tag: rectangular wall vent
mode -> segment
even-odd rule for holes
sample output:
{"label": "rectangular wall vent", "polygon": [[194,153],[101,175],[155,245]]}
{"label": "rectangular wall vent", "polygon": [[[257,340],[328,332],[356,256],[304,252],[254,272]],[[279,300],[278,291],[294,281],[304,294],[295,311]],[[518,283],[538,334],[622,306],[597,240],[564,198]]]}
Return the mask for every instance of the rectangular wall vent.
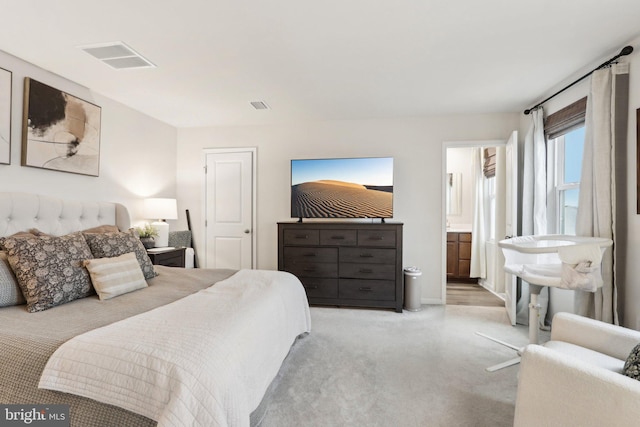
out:
{"label": "rectangular wall vent", "polygon": [[82,46],[78,46],[82,50],[106,64],[115,69],[150,68],[155,68],[155,65],[124,43],[119,42],[113,42],[90,45]]}
{"label": "rectangular wall vent", "polygon": [[268,105],[263,101],[251,101],[250,104],[257,110],[265,110],[270,109]]}

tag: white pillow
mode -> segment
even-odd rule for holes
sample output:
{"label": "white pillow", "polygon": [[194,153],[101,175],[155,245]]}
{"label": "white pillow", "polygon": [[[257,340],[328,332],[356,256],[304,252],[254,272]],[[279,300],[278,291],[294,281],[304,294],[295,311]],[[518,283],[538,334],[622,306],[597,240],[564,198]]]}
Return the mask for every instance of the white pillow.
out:
{"label": "white pillow", "polygon": [[84,266],[88,269],[93,286],[101,300],[109,299],[125,293],[140,289],[148,286],[145,280],[143,273],[136,257],[135,253],[131,252],[116,257],[108,258],[97,258],[84,261]]}

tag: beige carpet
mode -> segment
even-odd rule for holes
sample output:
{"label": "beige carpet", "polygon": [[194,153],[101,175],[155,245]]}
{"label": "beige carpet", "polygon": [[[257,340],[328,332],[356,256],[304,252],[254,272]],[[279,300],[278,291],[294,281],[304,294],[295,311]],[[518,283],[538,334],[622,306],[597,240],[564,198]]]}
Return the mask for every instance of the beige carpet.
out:
{"label": "beige carpet", "polygon": [[477,335],[475,331],[483,332],[519,346],[527,343],[527,327],[510,327],[503,308],[468,306],[423,306],[422,311],[398,313],[381,310],[312,307],[312,333],[296,342],[277,379],[261,427],[313,426],[511,426],[513,421],[518,365],[491,374],[483,369],[514,357],[514,351]]}

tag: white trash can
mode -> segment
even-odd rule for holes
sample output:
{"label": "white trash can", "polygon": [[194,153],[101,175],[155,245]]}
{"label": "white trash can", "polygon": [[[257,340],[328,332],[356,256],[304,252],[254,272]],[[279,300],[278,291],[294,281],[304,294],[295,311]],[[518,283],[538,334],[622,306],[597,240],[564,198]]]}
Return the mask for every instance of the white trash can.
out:
{"label": "white trash can", "polygon": [[421,286],[419,278],[422,274],[421,270],[416,267],[408,267],[404,269],[404,308],[409,311],[417,311],[421,310]]}

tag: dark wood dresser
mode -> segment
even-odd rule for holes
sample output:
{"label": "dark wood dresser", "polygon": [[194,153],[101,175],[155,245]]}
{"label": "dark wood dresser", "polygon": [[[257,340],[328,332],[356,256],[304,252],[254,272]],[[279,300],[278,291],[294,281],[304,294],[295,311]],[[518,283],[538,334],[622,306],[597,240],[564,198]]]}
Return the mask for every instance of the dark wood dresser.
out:
{"label": "dark wood dresser", "polygon": [[383,308],[392,308],[398,313],[402,312],[403,300],[402,233],[403,225],[399,223],[325,223],[315,222],[301,223],[278,223],[278,269],[290,272],[297,276],[304,285],[310,304]]}

